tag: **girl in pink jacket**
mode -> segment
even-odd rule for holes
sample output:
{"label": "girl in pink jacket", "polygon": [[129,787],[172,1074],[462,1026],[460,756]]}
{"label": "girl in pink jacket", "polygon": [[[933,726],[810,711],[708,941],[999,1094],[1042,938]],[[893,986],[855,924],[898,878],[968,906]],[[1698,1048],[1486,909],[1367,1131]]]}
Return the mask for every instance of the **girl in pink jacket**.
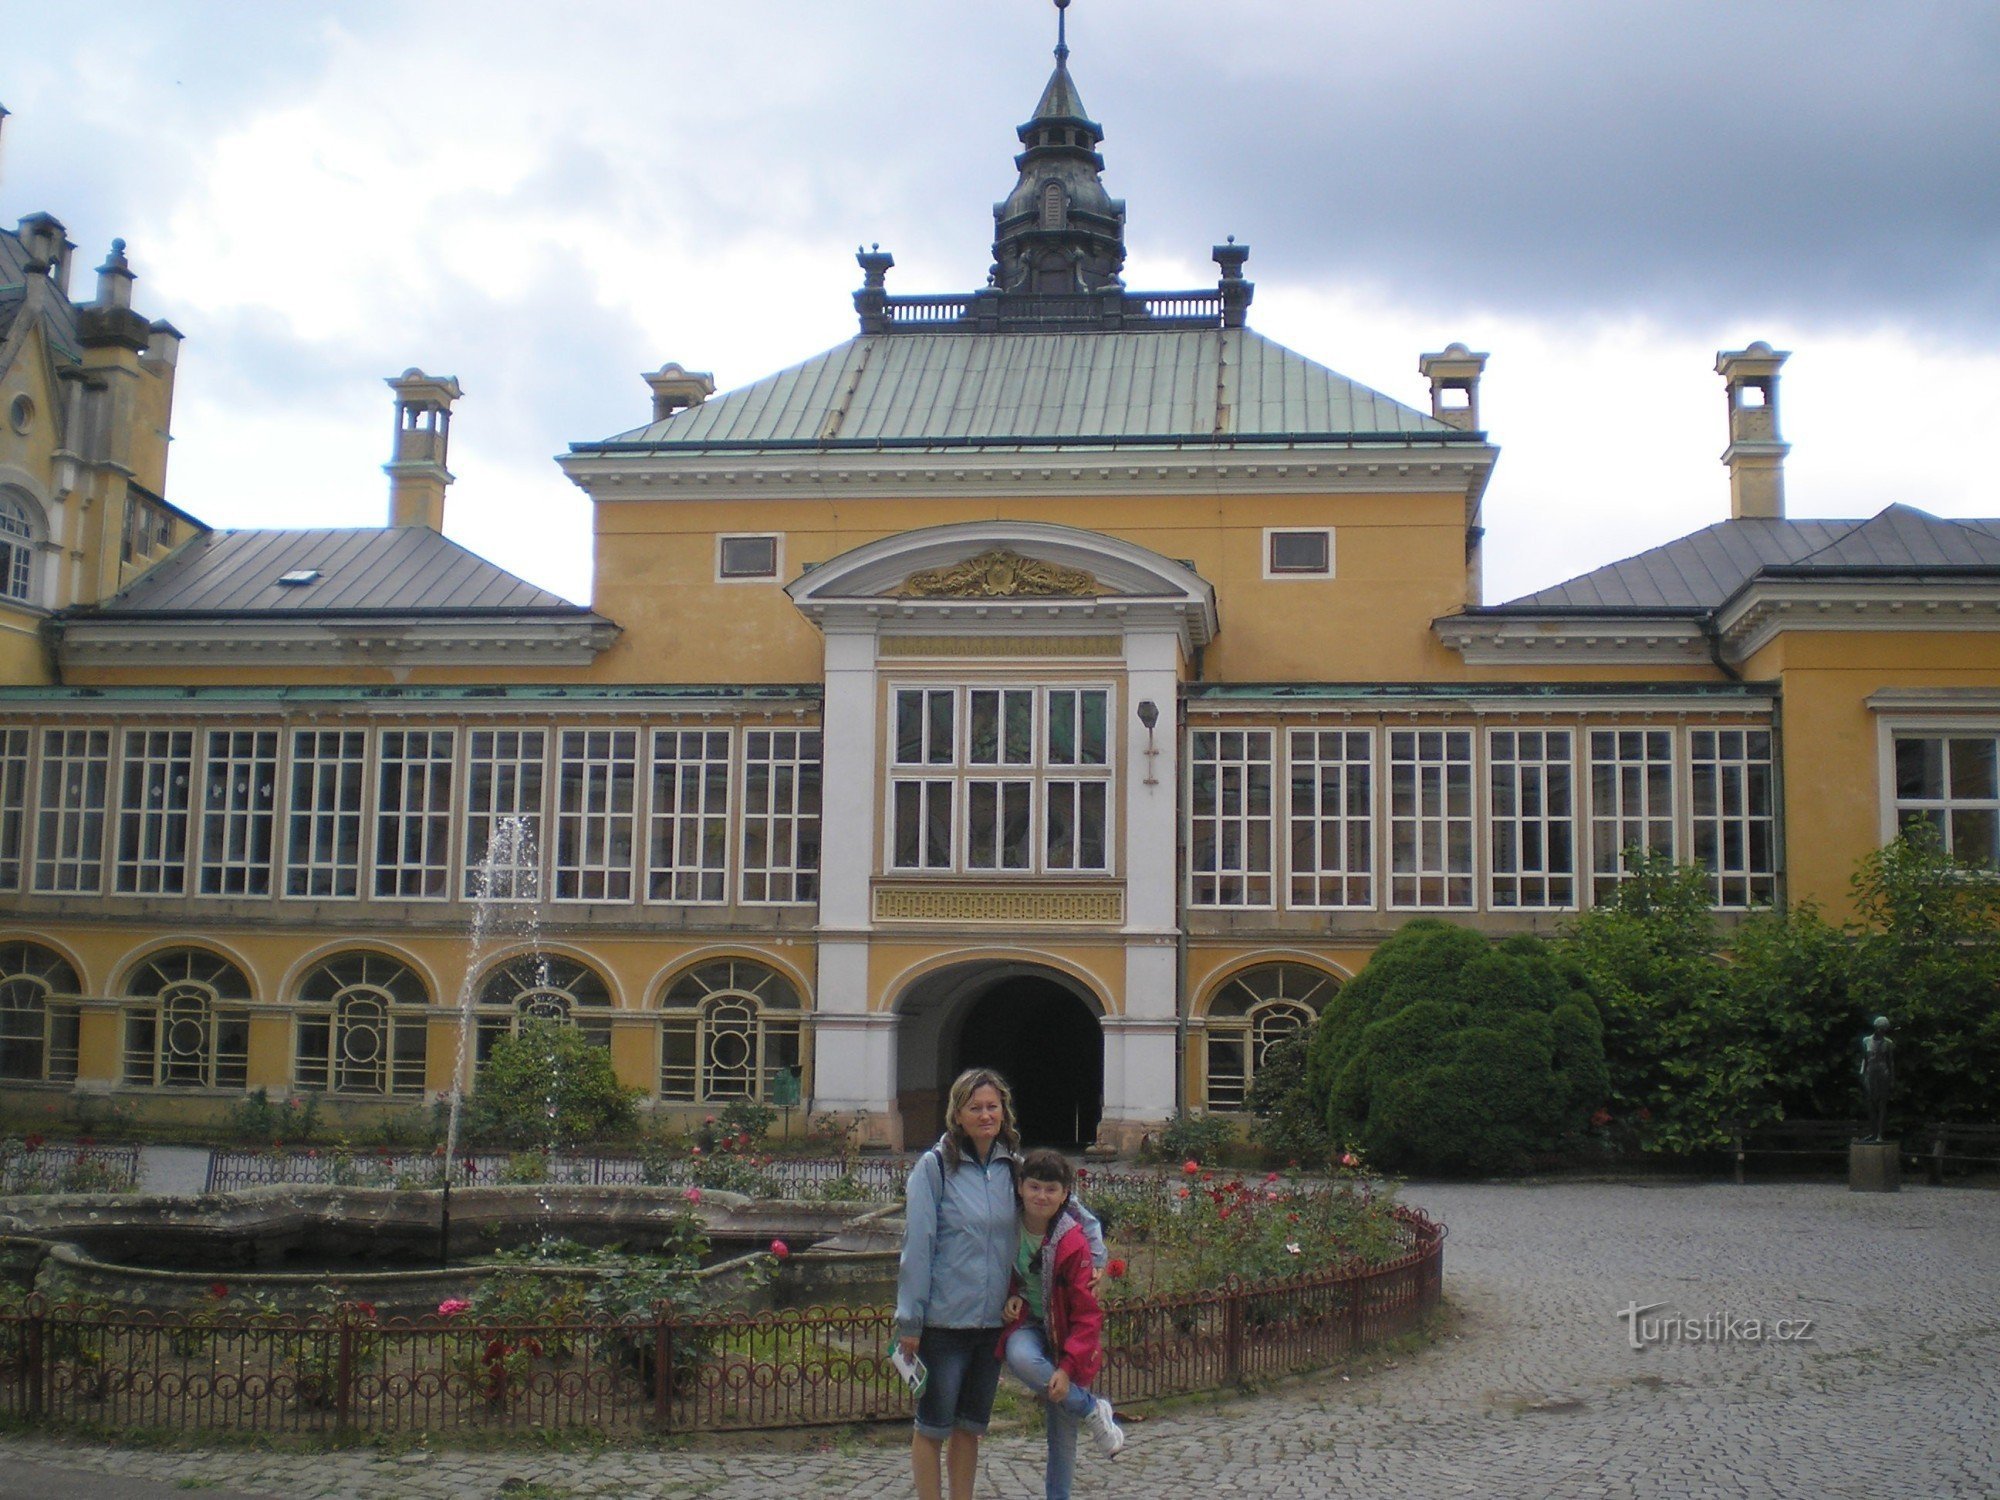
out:
{"label": "girl in pink jacket", "polygon": [[1071,1196],[1074,1180],[1072,1165],[1058,1151],[1036,1150],[1022,1161],[1017,1186],[1021,1207],[1021,1233],[1000,1349],[1010,1372],[1046,1402],[1045,1416],[1048,1451],[1045,1480],[1047,1500],[1069,1500],[1078,1427],[1086,1428],[1101,1455],[1115,1457],[1125,1442],[1110,1401],[1095,1396],[1089,1388],[1101,1369],[1103,1312],[1095,1296],[1092,1249]]}

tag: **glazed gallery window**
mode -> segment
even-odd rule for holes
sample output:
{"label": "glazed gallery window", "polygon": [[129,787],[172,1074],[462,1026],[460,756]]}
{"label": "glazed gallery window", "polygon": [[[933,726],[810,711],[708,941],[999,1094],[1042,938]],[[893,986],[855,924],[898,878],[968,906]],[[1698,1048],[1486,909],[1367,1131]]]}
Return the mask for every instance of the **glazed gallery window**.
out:
{"label": "glazed gallery window", "polygon": [[1712,875],[1712,904],[1722,908],[1769,907],[1775,899],[1776,833],[1771,734],[1767,729],[1696,729],[1689,732],[1692,845],[1694,861]]}
{"label": "glazed gallery window", "polygon": [[352,899],[359,894],[366,737],[362,730],[300,730],[291,735],[292,760],[286,856],[286,895],[293,897]]}
{"label": "glazed gallery window", "polygon": [[186,889],[190,811],[194,769],[194,731],[186,729],[126,730],[122,739],[119,779],[118,835],[113,888],[121,894],[181,895]]}
{"label": "glazed gallery window", "polygon": [[1467,729],[1393,730],[1388,735],[1390,875],[1390,907],[1406,909],[1468,908],[1474,905],[1474,824],[1473,733]]}
{"label": "glazed gallery window", "polygon": [[78,1055],[78,1009],[74,1001],[80,986],[75,970],[55,951],[35,942],[0,943],[0,1078],[23,1081],[74,1081]]}
{"label": "glazed gallery window", "polygon": [[0,891],[20,890],[23,874],[23,852],[26,844],[29,731],[24,728],[0,728]]}
{"label": "glazed gallery window", "polygon": [[1567,909],[1576,906],[1573,735],[1569,730],[1495,730],[1489,737],[1489,783],[1491,848],[1490,905],[1496,909],[1538,908]]}
{"label": "glazed gallery window", "polygon": [[302,1089],[366,1095],[420,1095],[424,1092],[427,1049],[427,991],[420,977],[402,961],[376,952],[349,952],[324,960],[307,973],[299,986],[295,1080]]}
{"label": "glazed gallery window", "polygon": [[794,1086],[800,1081],[801,1005],[795,985],[768,966],[746,960],[730,959],[703,964],[673,979],[661,995],[661,1099],[679,1102],[722,1103],[742,1099],[768,1100],[776,1097],[779,1075],[789,1073]]}
{"label": "glazed gallery window", "polygon": [[1098,874],[1110,870],[1110,690],[1098,687],[983,686],[967,688],[898,688],[892,695],[889,863],[892,869],[1019,874]]}
{"label": "glazed gallery window", "polygon": [[1328,909],[1374,905],[1373,735],[1367,730],[1294,730],[1288,734],[1289,905],[1295,908]]}
{"label": "glazed gallery window", "polygon": [[1959,733],[1899,734],[1894,737],[1895,815],[1899,831],[1924,826],[1933,830],[1947,852],[1962,863],[1983,868],[2000,868],[2000,741],[1993,734]]}
{"label": "glazed gallery window", "polygon": [[821,735],[815,730],[747,730],[744,736],[742,866],[741,899],[747,903],[788,903],[816,901],[820,847],[821,785]]}
{"label": "glazed gallery window", "polygon": [[499,1039],[514,1034],[527,1019],[542,1019],[577,1027],[593,1044],[610,1046],[611,994],[603,977],[583,963],[560,955],[530,952],[504,962],[483,980],[477,993],[476,1064],[483,1067]]}
{"label": "glazed gallery window", "polygon": [[732,738],[727,730],[654,731],[649,834],[648,900],[716,905],[727,900],[727,860],[730,820],[729,791]]}
{"label": "glazed gallery window", "polygon": [[1592,900],[1601,904],[1614,900],[1618,885],[1628,878],[1624,855],[1632,847],[1671,858],[1675,852],[1673,731],[1662,729],[1592,730],[1589,735],[1591,802]]}
{"label": "glazed gallery window", "polygon": [[183,948],[164,951],[141,964],[128,981],[124,1021],[124,1081],[130,1086],[242,1090],[247,1084],[250,985],[236,966],[207,950]]}
{"label": "glazed gallery window", "polygon": [[560,736],[554,879],[554,898],[565,901],[629,901],[633,898],[637,805],[639,735],[636,729],[564,730]]}
{"label": "glazed gallery window", "polygon": [[377,774],[374,894],[379,898],[444,900],[449,894],[454,731],[446,729],[385,730],[380,733]]}
{"label": "glazed gallery window", "polygon": [[274,730],[216,730],[206,735],[199,861],[199,890],[206,896],[265,896],[270,894],[275,831],[278,732]]}
{"label": "glazed gallery window", "polygon": [[1196,731],[1190,735],[1189,776],[1189,900],[1192,905],[1214,907],[1270,907],[1273,903],[1273,732],[1265,729]]}
{"label": "glazed gallery window", "polygon": [[539,854],[542,844],[546,732],[539,729],[495,729],[471,729],[467,735],[464,898],[527,902],[540,897]]}
{"label": "glazed gallery window", "polygon": [[97,893],[102,888],[107,794],[110,771],[110,732],[105,729],[45,729],[41,741],[41,761],[33,887],[39,893]]}
{"label": "glazed gallery window", "polygon": [[1244,1108],[1249,1090],[1272,1047],[1309,1027],[1340,984],[1334,976],[1302,964],[1262,964],[1230,979],[1209,1002],[1203,1026],[1207,1107],[1214,1112],[1234,1112]]}

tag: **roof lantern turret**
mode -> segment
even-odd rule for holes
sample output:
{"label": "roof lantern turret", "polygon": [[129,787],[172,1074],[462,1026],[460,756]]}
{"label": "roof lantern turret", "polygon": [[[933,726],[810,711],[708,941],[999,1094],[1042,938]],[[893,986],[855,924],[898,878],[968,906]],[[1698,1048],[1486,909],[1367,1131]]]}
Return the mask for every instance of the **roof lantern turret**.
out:
{"label": "roof lantern turret", "polygon": [[1070,0],[1054,0],[1059,14],[1055,66],[1031,119],[1016,130],[1024,149],[1014,160],[1020,176],[1012,193],[994,208],[996,232],[991,284],[1002,291],[1054,295],[1123,287],[1125,204],[1109,196],[1100,177],[1105,163],[1097,150],[1103,139],[1102,127],[1089,118],[1067,65],[1066,10]]}

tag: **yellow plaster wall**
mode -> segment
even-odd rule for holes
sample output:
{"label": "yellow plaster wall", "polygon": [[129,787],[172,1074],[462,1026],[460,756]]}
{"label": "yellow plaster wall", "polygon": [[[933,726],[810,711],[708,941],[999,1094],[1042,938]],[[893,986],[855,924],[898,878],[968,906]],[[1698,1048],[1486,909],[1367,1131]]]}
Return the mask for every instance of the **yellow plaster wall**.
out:
{"label": "yellow plaster wall", "polygon": [[0,685],[40,685],[52,682],[47,654],[41,639],[40,628],[43,617],[39,612],[0,604]]}

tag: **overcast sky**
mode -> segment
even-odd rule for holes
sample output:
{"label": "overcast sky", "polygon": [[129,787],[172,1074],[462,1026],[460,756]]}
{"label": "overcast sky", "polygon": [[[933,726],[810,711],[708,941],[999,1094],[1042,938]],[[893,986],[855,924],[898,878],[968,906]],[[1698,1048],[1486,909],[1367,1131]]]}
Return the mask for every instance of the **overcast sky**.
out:
{"label": "overcast sky", "polygon": [[[52,211],[79,244],[81,290],[114,235],[128,239],[139,308],[185,333],[168,496],[215,526],[373,525],[384,517],[391,405],[381,378],[413,365],[461,379],[446,531],[518,573],[580,600],[589,590],[589,507],[549,457],[648,419],[642,372],[674,359],[735,388],[850,336],[857,242],[894,251],[891,291],[967,291],[985,279],[995,202],[1013,185],[1014,134],[1046,81],[1055,22],[1049,0],[733,0],[721,5],[104,1],[6,6],[0,216]],[[1489,600],[1523,593],[1727,517],[1723,403],[1714,354],[1761,338],[1794,353],[1780,388],[1791,515],[1860,517],[1898,500],[1945,515],[2000,515],[1989,456],[2000,398],[2000,6],[1981,3],[1351,3],[1347,0],[1077,0],[1070,10],[1073,76],[1106,138],[1107,186],[1129,204],[1127,285],[1148,291],[1212,283],[1208,248],[1228,233],[1252,246],[1253,327],[1354,379],[1424,407],[1416,356],[1457,339],[1490,354],[1482,417],[1503,454],[1487,499]]]}

